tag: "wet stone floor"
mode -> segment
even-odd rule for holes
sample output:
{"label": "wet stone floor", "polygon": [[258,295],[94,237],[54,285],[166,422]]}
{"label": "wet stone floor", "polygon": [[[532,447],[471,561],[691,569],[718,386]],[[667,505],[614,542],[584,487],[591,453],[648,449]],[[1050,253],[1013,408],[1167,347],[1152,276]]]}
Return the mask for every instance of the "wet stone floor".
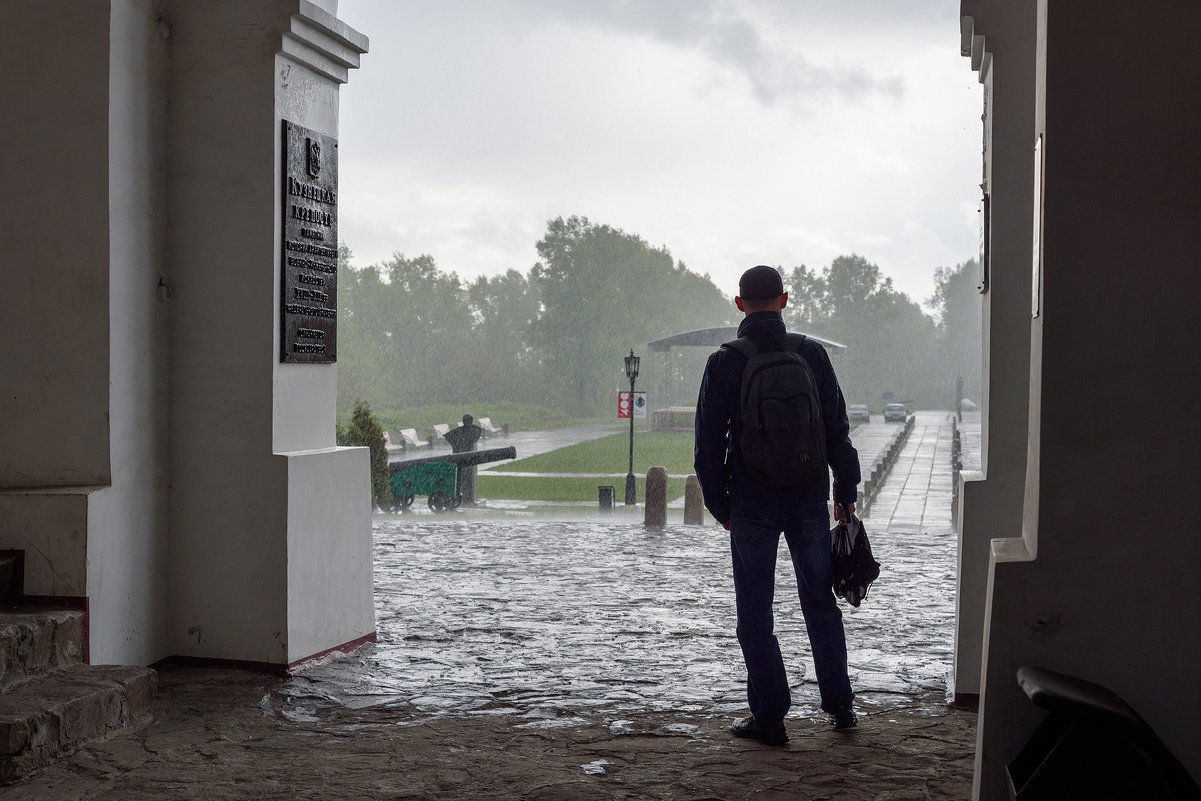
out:
{"label": "wet stone floor", "polygon": [[965,798],[970,794],[975,715],[945,708],[945,686],[952,659],[956,545],[950,519],[952,429],[948,414],[923,413],[864,522],[883,572],[859,610],[842,604],[861,726],[851,734],[832,733],[818,710],[815,677],[785,549],[777,565],[777,630],[793,687],[789,747],[774,750],[729,737],[723,727],[745,709],[744,672],[735,636],[728,534],[718,527],[671,526],[655,532],[629,520],[578,523],[451,518],[377,519],[375,528],[377,643],[283,681],[229,672],[165,671],[154,723],[139,733],[86,748],[0,798],[334,798],[841,798],[854,799]]}

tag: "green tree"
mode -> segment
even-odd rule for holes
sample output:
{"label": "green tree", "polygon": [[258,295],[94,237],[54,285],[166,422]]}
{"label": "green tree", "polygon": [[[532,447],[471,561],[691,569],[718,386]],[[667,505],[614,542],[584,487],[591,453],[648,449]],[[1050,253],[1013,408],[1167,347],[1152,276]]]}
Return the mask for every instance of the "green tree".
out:
{"label": "green tree", "polygon": [[600,411],[610,392],[625,384],[621,357],[645,343],[679,331],[715,325],[730,318],[729,303],[710,281],[675,263],[667,248],[649,246],[642,238],[605,225],[592,224],[586,217],[550,220],[545,236],[536,245],[540,260],[531,270],[530,279],[540,290],[542,310],[531,331],[531,342],[538,351],[548,387],[557,388],[559,402],[570,408]]}
{"label": "green tree", "polygon": [[826,323],[825,308],[825,288],[824,279],[803,264],[788,271],[777,268],[782,274],[785,288],[789,295],[789,301],[784,312],[785,318],[791,328],[802,332],[811,331],[817,333]]}
{"label": "green tree", "polygon": [[345,413],[351,411],[357,399],[363,399],[379,408],[385,408],[392,389],[389,385],[389,343],[385,333],[384,286],[377,268],[373,266],[362,269],[351,268],[351,250],[343,244],[339,249],[338,272],[338,411]]}
{"label": "green tree", "polygon": [[802,266],[785,273],[791,298],[785,312],[789,325],[798,330],[838,342],[848,348],[835,365],[844,393],[850,402],[882,403],[884,394],[926,407],[940,400],[934,347],[936,331],[934,321],[905,294],[897,291],[878,266],[857,254],[836,257],[820,274]]}
{"label": "green tree", "polygon": [[456,274],[442,272],[432,257],[427,255],[409,258],[397,253],[381,267],[388,284],[383,293],[387,303],[383,313],[390,358],[392,406],[411,406],[442,402],[455,403],[471,399],[475,385],[470,356],[474,343],[471,312],[468,306],[466,292]]}
{"label": "green tree", "polygon": [[365,400],[380,410],[439,403],[537,402],[575,414],[594,414],[608,408],[611,391],[625,384],[621,359],[631,348],[640,352],[647,342],[682,331],[730,323],[735,314],[731,301],[707,278],[674,261],[666,248],[650,246],[639,237],[577,217],[553,219],[538,246],[541,259],[525,276],[516,270],[463,283],[455,273],[442,271],[431,256],[406,257],[399,253],[381,264],[353,269],[349,248],[343,248],[339,262],[339,410],[347,414],[357,400]]}
{"label": "green tree", "polygon": [[539,314],[541,305],[538,287],[516,270],[510,269],[503,274],[491,277],[480,276],[467,287],[467,300],[472,320],[474,344],[471,353],[471,369],[477,377],[475,400],[489,402],[517,399],[530,394],[539,373],[538,355],[530,340],[531,332]]}
{"label": "green tree", "polygon": [[[948,390],[953,389],[955,378],[962,378],[964,396],[980,402],[982,386],[982,302],[980,294],[980,264],[974,259],[958,264],[954,268],[940,267],[934,271],[935,292],[927,301],[927,306],[935,310],[938,316],[938,352]],[[956,401],[952,394],[952,404]]]}

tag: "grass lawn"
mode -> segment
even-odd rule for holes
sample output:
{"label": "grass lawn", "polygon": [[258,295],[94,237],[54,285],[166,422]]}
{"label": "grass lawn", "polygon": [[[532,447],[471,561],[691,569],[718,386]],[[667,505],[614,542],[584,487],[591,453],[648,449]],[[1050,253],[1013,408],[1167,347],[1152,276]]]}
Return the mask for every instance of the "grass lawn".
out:
{"label": "grass lawn", "polygon": [[[622,432],[497,466],[490,472],[584,473],[626,473],[629,468],[629,433]],[[634,475],[643,477],[650,466],[664,466],[670,474],[691,474],[693,470],[693,434],[689,432],[634,432]]]}
{"label": "grass lawn", "polygon": [[[625,475],[629,467],[629,433],[622,432],[496,466],[479,475],[477,489],[479,497],[496,499],[595,502],[598,497],[598,485],[613,484],[618,504],[624,497]],[[693,432],[657,432],[636,430],[634,437],[634,471],[639,502],[643,501],[645,476],[649,466],[664,466],[670,475],[686,476],[693,473]],[[619,474],[611,478],[591,477],[525,476],[504,475],[506,472],[543,473],[596,473]],[[668,499],[675,499],[683,496],[685,478],[668,478]]]}
{"label": "grass lawn", "polygon": [[[590,477],[541,477],[507,476],[491,472],[478,475],[476,496],[487,499],[558,501],[578,501],[594,503],[598,502],[598,485],[613,485],[616,504],[623,502],[625,490],[625,476],[610,479]],[[668,478],[668,499],[678,498],[684,494],[685,478]],[[642,475],[635,474],[637,501],[642,502],[645,497],[645,470]]]}

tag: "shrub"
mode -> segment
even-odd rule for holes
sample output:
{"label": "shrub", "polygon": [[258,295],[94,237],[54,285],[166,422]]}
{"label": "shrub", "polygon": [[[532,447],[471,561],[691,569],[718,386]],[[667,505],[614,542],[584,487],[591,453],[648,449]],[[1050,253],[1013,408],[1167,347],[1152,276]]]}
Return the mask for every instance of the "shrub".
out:
{"label": "shrub", "polygon": [[337,444],[347,446],[365,446],[369,448],[371,467],[370,471],[373,505],[385,510],[390,504],[392,495],[387,454],[381,425],[372,412],[368,403],[358,400],[355,405],[350,421],[345,427],[337,426]]}

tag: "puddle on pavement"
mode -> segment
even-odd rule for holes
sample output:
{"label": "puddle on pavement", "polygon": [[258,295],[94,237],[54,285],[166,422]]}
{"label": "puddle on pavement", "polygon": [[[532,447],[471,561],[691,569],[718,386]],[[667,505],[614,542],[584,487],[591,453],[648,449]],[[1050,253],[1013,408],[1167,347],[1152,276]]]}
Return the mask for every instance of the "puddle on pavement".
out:
{"label": "puddle on pavement", "polygon": [[[315,720],[335,706],[404,708],[407,718],[508,713],[526,717],[530,726],[574,725],[585,716],[619,719],[627,713],[656,712],[728,715],[745,707],[742,660],[734,634],[734,605],[726,533],[715,528],[674,526],[657,532],[629,522],[582,523],[434,519],[377,519],[374,526],[378,643],[289,679],[263,700],[263,710],[295,720]],[[883,573],[859,610],[843,605],[852,682],[864,703],[910,703],[938,708],[952,659],[955,538],[949,524],[940,529],[874,526],[866,520]],[[793,685],[793,716],[821,718],[805,629],[783,545],[777,575],[776,627]]]}

